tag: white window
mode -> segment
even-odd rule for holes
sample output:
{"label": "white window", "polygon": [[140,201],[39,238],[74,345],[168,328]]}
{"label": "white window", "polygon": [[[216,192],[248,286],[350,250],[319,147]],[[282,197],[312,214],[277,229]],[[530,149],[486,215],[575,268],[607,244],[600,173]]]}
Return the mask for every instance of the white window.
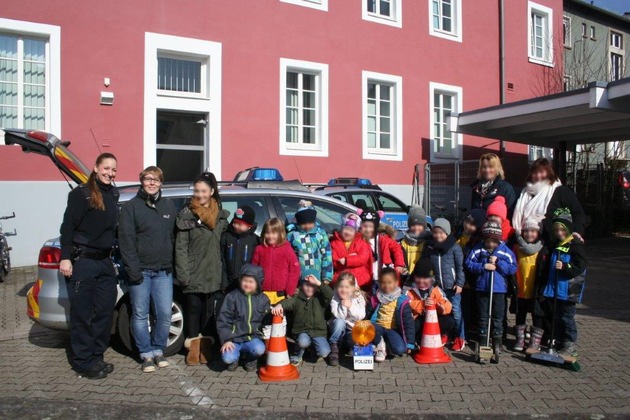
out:
{"label": "white window", "polygon": [[402,0],[363,0],[363,8],[362,15],[363,19],[388,25],[398,27],[402,27]]}
{"label": "white window", "polygon": [[0,127],[45,130],[61,136],[60,117],[60,27],[5,19],[0,19]]}
{"label": "white window", "polygon": [[571,76],[567,75],[564,75],[563,78],[563,91],[565,92],[571,90]]}
{"label": "white window", "polygon": [[611,31],[610,38],[610,45],[611,49],[623,50],[623,36],[622,34],[617,32]]}
{"label": "white window", "polygon": [[553,159],[553,149],[549,148],[545,148],[540,146],[529,145],[529,162],[533,162],[538,159],[541,158]]}
{"label": "white window", "polygon": [[582,23],[582,36],[583,38],[587,38],[587,25],[586,23]]}
{"label": "white window", "polygon": [[596,40],[596,28],[593,26],[591,26],[590,29],[590,39],[592,40]]}
{"label": "white window", "polygon": [[568,48],[572,48],[572,41],[571,22],[571,18],[564,15],[563,20],[563,45]]}
{"label": "white window", "polygon": [[403,149],[402,138],[402,77],[364,71],[362,79],[363,85],[363,159],[392,160],[401,161]]}
{"label": "white window", "polygon": [[552,43],[553,25],[552,9],[532,2],[528,2],[529,16],[529,58],[530,62],[551,66],[553,65],[553,47]]}
{"label": "white window", "polygon": [[282,2],[302,6],[323,11],[328,11],[328,0],[279,0]]}
{"label": "white window", "polygon": [[433,144],[432,151],[432,161],[443,159],[454,159],[459,158],[462,141],[462,136],[451,131],[448,124],[448,117],[453,114],[461,113],[463,108],[463,92],[461,87],[430,82],[431,138]]}
{"label": "white window", "polygon": [[462,42],[462,0],[428,0],[429,4],[429,16],[430,20],[429,25],[431,35]]}
{"label": "white window", "polygon": [[286,59],[282,58],[280,63],[281,79],[280,106],[280,155],[317,156],[324,157],[328,156],[328,65],[303,61]]}
{"label": "white window", "polygon": [[197,57],[193,55],[182,55],[166,52],[158,52],[158,71],[157,88],[160,94],[165,95],[171,95],[183,97],[193,97],[208,98],[208,57]]}
{"label": "white window", "polygon": [[612,81],[618,80],[623,78],[624,72],[624,68],[623,55],[611,52],[610,56],[611,64],[611,73],[610,77]]}

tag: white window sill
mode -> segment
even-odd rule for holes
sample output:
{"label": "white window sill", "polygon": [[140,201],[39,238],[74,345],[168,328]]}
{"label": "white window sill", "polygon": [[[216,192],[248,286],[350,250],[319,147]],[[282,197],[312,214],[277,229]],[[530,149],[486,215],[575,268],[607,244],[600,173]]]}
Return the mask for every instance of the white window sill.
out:
{"label": "white window sill", "polygon": [[328,0],[315,1],[303,0],[279,0],[282,2],[286,3],[300,6],[314,9],[324,11],[328,11]]}
{"label": "white window sill", "polygon": [[206,95],[195,93],[182,92],[163,90],[157,90],[157,96],[169,97],[180,98],[192,99],[205,100],[211,99]]}
{"label": "white window sill", "polygon": [[400,19],[396,19],[380,15],[367,12],[364,12],[363,17],[364,20],[378,23],[398,28],[402,28],[402,22]]}
{"label": "white window sill", "polygon": [[552,68],[554,67],[554,63],[549,61],[529,56],[529,62],[531,63],[540,65]]}
{"label": "white window sill", "polygon": [[399,153],[372,151],[368,150],[367,153],[364,153],[363,158],[365,160],[374,160],[395,161],[402,161],[402,155],[398,154]]}
{"label": "white window sill", "polygon": [[462,36],[459,34],[452,32],[448,32],[437,29],[430,27],[430,35],[444,39],[450,40],[451,41],[462,42]]}
{"label": "white window sill", "polygon": [[312,148],[296,146],[284,146],[280,151],[280,155],[287,156],[294,156],[317,157],[328,157],[328,151],[321,148]]}

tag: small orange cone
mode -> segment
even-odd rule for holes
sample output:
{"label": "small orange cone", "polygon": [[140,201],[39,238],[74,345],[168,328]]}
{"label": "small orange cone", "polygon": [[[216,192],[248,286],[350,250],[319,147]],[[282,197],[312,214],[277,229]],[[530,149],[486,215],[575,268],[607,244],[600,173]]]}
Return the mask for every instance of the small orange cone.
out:
{"label": "small orange cone", "polygon": [[439,326],[437,313],[435,305],[433,305],[427,308],[426,312],[420,349],[418,352],[413,355],[413,359],[420,364],[427,364],[448,363],[452,361],[449,355],[444,351],[441,339],[441,335]]}
{"label": "small orange cone", "polygon": [[271,334],[267,347],[267,365],[259,369],[259,379],[264,382],[274,382],[287,381],[299,379],[299,373],[298,369],[290,364],[285,333],[285,328],[283,328],[283,317],[273,315]]}

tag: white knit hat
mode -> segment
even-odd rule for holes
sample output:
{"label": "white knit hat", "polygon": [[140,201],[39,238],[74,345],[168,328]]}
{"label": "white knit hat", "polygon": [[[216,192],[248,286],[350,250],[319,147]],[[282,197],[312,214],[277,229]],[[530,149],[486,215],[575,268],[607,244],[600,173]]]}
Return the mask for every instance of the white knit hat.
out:
{"label": "white knit hat", "polygon": [[521,231],[529,230],[533,230],[540,231],[541,228],[540,223],[537,219],[533,217],[529,217],[523,222],[522,226]]}

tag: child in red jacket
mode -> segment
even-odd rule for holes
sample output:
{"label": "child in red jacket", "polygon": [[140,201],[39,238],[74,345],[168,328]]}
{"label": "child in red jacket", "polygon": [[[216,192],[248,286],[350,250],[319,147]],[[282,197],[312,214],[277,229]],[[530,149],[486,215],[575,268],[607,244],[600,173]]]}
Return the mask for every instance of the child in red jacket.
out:
{"label": "child in red jacket", "polygon": [[360,227],[361,221],[360,216],[350,213],[344,217],[344,221],[340,231],[334,233],[334,237],[331,241],[334,275],[333,281],[335,281],[341,272],[348,271],[354,275],[360,288],[365,291],[371,292],[372,280],[372,253],[369,245],[358,231]]}
{"label": "child in red jacket", "polygon": [[513,235],[515,231],[512,226],[510,221],[507,217],[508,211],[505,199],[503,196],[497,196],[493,202],[488,206],[487,211],[487,220],[491,220],[496,222],[500,224],[502,229],[502,241],[505,242]]}
{"label": "child in red jacket", "polygon": [[399,243],[395,239],[396,232],[394,228],[388,225],[379,223],[384,215],[383,211],[365,211],[359,210],[359,214],[361,218],[361,226],[360,230],[364,238],[369,244],[372,251],[373,263],[372,278],[376,283],[379,274],[382,269],[386,267],[395,268],[399,275],[406,273],[405,260],[403,251]]}

